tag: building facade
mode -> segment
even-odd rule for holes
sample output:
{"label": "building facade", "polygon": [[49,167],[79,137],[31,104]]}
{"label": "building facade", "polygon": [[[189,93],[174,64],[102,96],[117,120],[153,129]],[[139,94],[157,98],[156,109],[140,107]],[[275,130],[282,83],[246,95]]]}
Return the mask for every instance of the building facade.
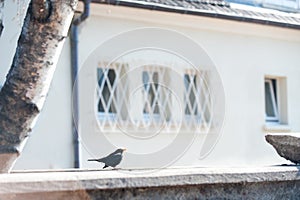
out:
{"label": "building facade", "polygon": [[[272,165],[286,163],[264,139],[265,134],[271,132],[291,132],[296,133],[300,131],[300,111],[298,89],[300,72],[298,54],[300,47],[299,17],[295,14],[279,13],[275,14],[234,8],[225,2],[213,3],[194,2],[183,5],[167,5],[160,2],[130,1],[121,3],[91,3],[91,16],[79,26],[79,36],[78,47],[79,51],[78,96],[78,122],[76,126],[80,137],[80,168],[99,168],[100,164],[87,162],[87,158],[104,156],[118,147],[124,147],[128,149],[120,168],[156,168],[168,166],[219,166]],[[74,99],[73,86],[71,75],[70,41],[66,41],[44,109],[33,132],[16,164],[15,169],[29,169],[70,168],[74,167],[74,138],[72,127],[74,108],[72,104]],[[144,42],[151,41],[157,46],[167,44],[173,51],[164,51],[158,48],[151,48],[130,52],[119,57],[112,57],[125,45],[132,45],[137,41]],[[180,57],[175,51],[187,53],[185,57]],[[200,51],[193,51],[195,44]],[[190,59],[183,59],[191,55]]]}

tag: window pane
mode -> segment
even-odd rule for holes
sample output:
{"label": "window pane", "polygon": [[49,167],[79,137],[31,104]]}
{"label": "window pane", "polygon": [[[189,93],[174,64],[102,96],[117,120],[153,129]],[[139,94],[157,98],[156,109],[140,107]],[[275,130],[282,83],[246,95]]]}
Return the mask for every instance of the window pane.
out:
{"label": "window pane", "polygon": [[272,99],[272,95],[271,86],[270,82],[265,82],[265,101],[266,109],[265,107],[266,115],[269,117],[276,117],[274,109],[274,107],[273,103],[274,103]]}
{"label": "window pane", "polygon": [[145,101],[144,106],[143,113],[147,113],[147,114],[151,113],[155,114],[159,114],[159,104],[160,96],[158,88],[158,81],[159,77],[158,76],[158,72],[153,72],[153,73],[145,71],[144,71],[142,75],[145,92]]}
{"label": "window pane", "polygon": [[185,101],[185,114],[188,115],[196,115],[198,114],[198,110],[197,106],[196,97],[196,76],[194,75],[185,74],[184,76],[185,94],[186,92]]}
{"label": "window pane", "polygon": [[272,82],[273,92],[275,99],[275,103],[277,109],[277,86],[276,79],[272,79]]}

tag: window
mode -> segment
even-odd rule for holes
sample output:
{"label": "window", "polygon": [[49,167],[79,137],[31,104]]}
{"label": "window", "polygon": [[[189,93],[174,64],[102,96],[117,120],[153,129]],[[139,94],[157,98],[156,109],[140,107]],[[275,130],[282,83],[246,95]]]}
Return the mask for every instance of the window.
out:
{"label": "window", "polygon": [[104,63],[100,63],[97,69],[97,86],[98,84],[97,94],[98,98],[97,105],[98,116],[103,126],[109,122],[113,121],[116,122],[122,122],[128,120],[128,106],[127,102],[128,92],[128,82],[127,78],[123,76],[127,70],[128,65],[117,63],[112,63],[108,66]]}
{"label": "window", "polygon": [[171,103],[172,105],[171,98],[171,91],[169,87],[168,69],[166,67],[156,66],[145,66],[142,72],[143,94],[143,103],[142,101],[143,107],[143,121],[147,124],[154,124],[166,122],[169,122],[171,117]]}
{"label": "window", "polygon": [[188,128],[198,127],[205,128],[209,128],[211,123],[212,118],[211,113],[212,108],[210,95],[209,88],[207,80],[208,80],[208,74],[204,71],[198,71],[194,69],[188,69],[183,76],[184,92],[183,90],[184,104],[184,117],[185,123]]}
{"label": "window", "polygon": [[278,104],[277,87],[277,81],[276,79],[272,79],[266,78],[265,81],[265,107],[266,121],[269,122],[279,122]]}
{"label": "window", "polygon": [[288,112],[287,89],[287,81],[286,77],[281,77],[267,76],[269,77],[265,77],[264,82],[265,104],[265,121],[268,122],[264,125],[264,129],[268,131],[279,131],[283,132],[288,131],[291,129],[288,125]]}

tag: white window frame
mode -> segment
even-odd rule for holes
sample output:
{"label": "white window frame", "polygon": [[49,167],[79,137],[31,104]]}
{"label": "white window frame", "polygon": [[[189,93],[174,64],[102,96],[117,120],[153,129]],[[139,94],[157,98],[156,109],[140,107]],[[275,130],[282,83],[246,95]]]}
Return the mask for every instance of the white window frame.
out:
{"label": "white window frame", "polygon": [[[265,110],[266,122],[276,123],[280,123],[279,116],[279,109],[278,111],[279,106],[278,103],[279,105],[278,96],[279,98],[278,89],[278,80],[276,79],[269,78],[265,78],[264,84],[265,83],[267,83],[269,85],[271,94],[271,98],[273,110],[275,116],[268,116],[266,112],[266,106],[268,105],[265,105]],[[275,93],[275,89],[272,82],[274,80],[276,85],[277,103],[276,100]],[[264,88],[265,90],[267,89],[265,88]],[[266,99],[266,96],[265,97]]]}

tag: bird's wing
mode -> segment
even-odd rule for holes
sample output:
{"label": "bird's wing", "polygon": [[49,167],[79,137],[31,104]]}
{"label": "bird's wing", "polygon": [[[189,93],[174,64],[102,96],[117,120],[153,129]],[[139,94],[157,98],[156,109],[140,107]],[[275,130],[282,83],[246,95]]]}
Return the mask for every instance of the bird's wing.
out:
{"label": "bird's wing", "polygon": [[122,155],[120,154],[116,154],[114,155],[108,156],[106,160],[105,159],[105,164],[110,166],[113,167],[117,166],[121,161],[122,159]]}
{"label": "bird's wing", "polygon": [[106,157],[109,157],[120,153],[117,153],[118,150],[117,150],[113,152]]}

